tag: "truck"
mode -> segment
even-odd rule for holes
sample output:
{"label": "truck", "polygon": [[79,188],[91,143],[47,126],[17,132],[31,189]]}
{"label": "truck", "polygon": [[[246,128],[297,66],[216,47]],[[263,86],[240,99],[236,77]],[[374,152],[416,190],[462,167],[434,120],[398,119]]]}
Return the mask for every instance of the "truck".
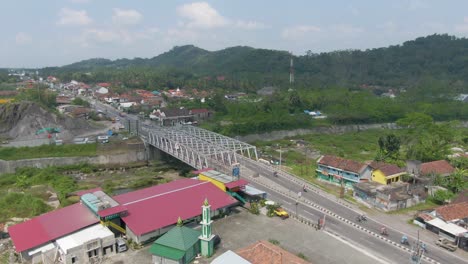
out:
{"label": "truck", "polygon": [[126,241],[123,238],[119,237],[116,240],[116,248],[118,253],[124,252],[128,249]]}
{"label": "truck", "polygon": [[453,252],[454,251],[457,249],[457,246],[453,244],[448,240],[444,238],[440,238],[436,241],[436,245]]}

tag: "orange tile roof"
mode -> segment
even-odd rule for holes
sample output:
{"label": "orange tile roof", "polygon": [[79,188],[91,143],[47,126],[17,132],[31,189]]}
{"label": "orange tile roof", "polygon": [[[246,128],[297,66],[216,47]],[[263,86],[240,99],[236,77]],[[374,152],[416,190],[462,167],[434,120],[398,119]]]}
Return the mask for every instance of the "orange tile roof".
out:
{"label": "orange tile roof", "polygon": [[436,161],[428,162],[421,164],[421,173],[422,175],[433,174],[447,175],[452,173],[455,169],[445,160],[440,160]]}
{"label": "orange tile roof", "polygon": [[236,253],[253,264],[310,264],[310,262],[304,260],[281,248],[270,243],[266,241],[260,240],[254,244],[240,249],[236,250]]}
{"label": "orange tile roof", "polygon": [[336,168],[343,170],[357,173],[361,173],[368,165],[352,160],[344,159],[340,157],[332,156],[328,155],[324,155],[318,162],[320,164]]}
{"label": "orange tile roof", "polygon": [[436,208],[436,212],[438,216],[440,216],[443,220],[447,221],[451,221],[451,220],[468,218],[468,202],[463,202],[461,203],[451,204],[443,206]]}
{"label": "orange tile roof", "polygon": [[383,162],[378,162],[374,161],[370,163],[370,166],[374,169],[378,169],[383,172],[385,176],[390,176],[398,174],[405,172],[405,169],[400,168],[396,165]]}

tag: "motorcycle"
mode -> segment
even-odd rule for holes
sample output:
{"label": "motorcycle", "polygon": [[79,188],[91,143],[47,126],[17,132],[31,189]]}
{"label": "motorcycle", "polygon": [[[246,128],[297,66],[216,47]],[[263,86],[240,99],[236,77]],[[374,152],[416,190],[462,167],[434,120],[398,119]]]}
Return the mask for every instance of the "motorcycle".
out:
{"label": "motorcycle", "polygon": [[401,244],[405,245],[409,245],[409,242],[407,237],[405,236],[403,236],[400,242]]}
{"label": "motorcycle", "polygon": [[380,230],[381,235],[386,236],[388,236],[388,232],[386,228],[382,227],[384,228],[381,228],[381,232]]}
{"label": "motorcycle", "polygon": [[366,216],[362,215],[360,215],[356,217],[356,219],[358,222],[362,222],[367,220]]}

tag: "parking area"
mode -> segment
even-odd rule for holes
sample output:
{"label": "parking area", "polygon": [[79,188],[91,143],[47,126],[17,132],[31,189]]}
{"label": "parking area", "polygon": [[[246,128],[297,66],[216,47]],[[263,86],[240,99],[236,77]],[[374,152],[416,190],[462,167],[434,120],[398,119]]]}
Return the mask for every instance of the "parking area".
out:
{"label": "parking area", "polygon": [[[350,263],[371,264],[378,263],[375,258],[370,257],[355,249],[348,243],[337,239],[322,231],[317,231],[313,228],[300,223],[292,219],[283,220],[278,217],[268,217],[264,215],[253,215],[242,208],[238,208],[230,215],[222,219],[216,220],[213,225],[213,233],[221,236],[221,242],[212,258],[208,259],[201,258],[195,260],[201,264],[208,264],[216,257],[228,250],[236,250],[240,248],[245,247],[259,240],[274,240],[278,241],[280,246],[296,255],[300,253],[307,257],[308,261],[315,264]],[[151,263],[151,255],[149,252],[149,245],[137,251],[130,250],[109,259],[103,263],[115,264],[138,263]]]}

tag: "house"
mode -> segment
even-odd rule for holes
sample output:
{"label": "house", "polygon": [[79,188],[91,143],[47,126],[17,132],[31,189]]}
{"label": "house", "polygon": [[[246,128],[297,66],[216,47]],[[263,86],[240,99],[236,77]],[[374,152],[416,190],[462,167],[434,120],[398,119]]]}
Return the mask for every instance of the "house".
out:
{"label": "house", "polygon": [[376,182],[361,182],[353,185],[353,195],[357,200],[385,211],[390,211],[405,208],[424,202],[427,196],[423,186],[412,186],[407,183],[399,182],[394,182],[388,185],[383,185]]}
{"label": "house", "polygon": [[58,95],[57,97],[56,95],[56,102],[58,105],[62,105],[71,104],[72,100],[69,96],[62,95]]}
{"label": "house", "polygon": [[161,109],[154,110],[152,114],[150,116],[151,119],[159,121],[160,125],[163,126],[172,126],[183,123],[192,122],[193,120],[193,116],[188,109],[182,108],[159,108]]}
{"label": "house", "polygon": [[371,168],[366,164],[351,160],[346,159],[339,157],[326,155],[319,158],[317,162],[318,166],[316,171],[318,175],[319,179],[327,181],[331,183],[340,184],[344,183],[347,188],[352,188],[352,184],[370,180],[371,172]]}
{"label": "house", "polygon": [[200,109],[192,109],[190,110],[190,114],[193,115],[194,119],[198,121],[203,120],[205,120],[211,117],[211,113],[208,109],[204,108]]}
{"label": "house", "polygon": [[448,162],[445,160],[440,160],[436,161],[428,162],[421,164],[421,168],[420,172],[421,176],[436,176],[434,175],[446,176],[451,175],[455,170],[453,166]]}
{"label": "house", "polygon": [[391,211],[405,208],[413,206],[420,203],[425,202],[427,195],[425,191],[423,186],[410,186],[410,184],[401,182],[395,182],[388,185],[384,185],[377,188],[376,193],[375,206],[386,211]]}
{"label": "house", "polygon": [[401,180],[401,176],[405,174],[406,174],[406,170],[398,167],[397,165],[380,162],[373,161],[369,165],[372,169],[372,175],[371,179],[373,182],[377,182],[381,184],[387,185],[393,182],[397,182]]}
{"label": "house", "polygon": [[101,94],[107,94],[109,93],[109,89],[105,87],[99,87],[96,91],[96,93]]}
{"label": "house", "polygon": [[462,220],[466,223],[468,223],[468,202],[461,202],[463,203],[458,203],[441,206],[435,209],[435,216],[445,221],[446,222],[450,222]]}
{"label": "house", "polygon": [[459,203],[468,202],[468,190],[463,190],[465,191],[460,192],[456,198],[452,200],[451,204],[455,204]]}
{"label": "house", "polygon": [[267,241],[262,240],[253,244],[235,251],[237,255],[248,261],[253,264],[309,264],[311,263],[287,251],[282,248],[271,243]]}
{"label": "house", "polygon": [[155,241],[149,250],[152,255],[152,263],[157,264],[174,263],[181,264],[190,263],[200,252],[200,244],[199,237],[202,233],[198,230],[195,230],[181,225],[181,220],[179,219],[180,223]]}
{"label": "house", "polygon": [[277,88],[272,86],[266,86],[268,87],[263,87],[263,88],[257,91],[257,94],[261,96],[270,96],[274,94],[277,90]]}
{"label": "house", "polygon": [[253,263],[243,258],[234,252],[230,250],[227,251],[214,259],[210,264],[251,264]]}

